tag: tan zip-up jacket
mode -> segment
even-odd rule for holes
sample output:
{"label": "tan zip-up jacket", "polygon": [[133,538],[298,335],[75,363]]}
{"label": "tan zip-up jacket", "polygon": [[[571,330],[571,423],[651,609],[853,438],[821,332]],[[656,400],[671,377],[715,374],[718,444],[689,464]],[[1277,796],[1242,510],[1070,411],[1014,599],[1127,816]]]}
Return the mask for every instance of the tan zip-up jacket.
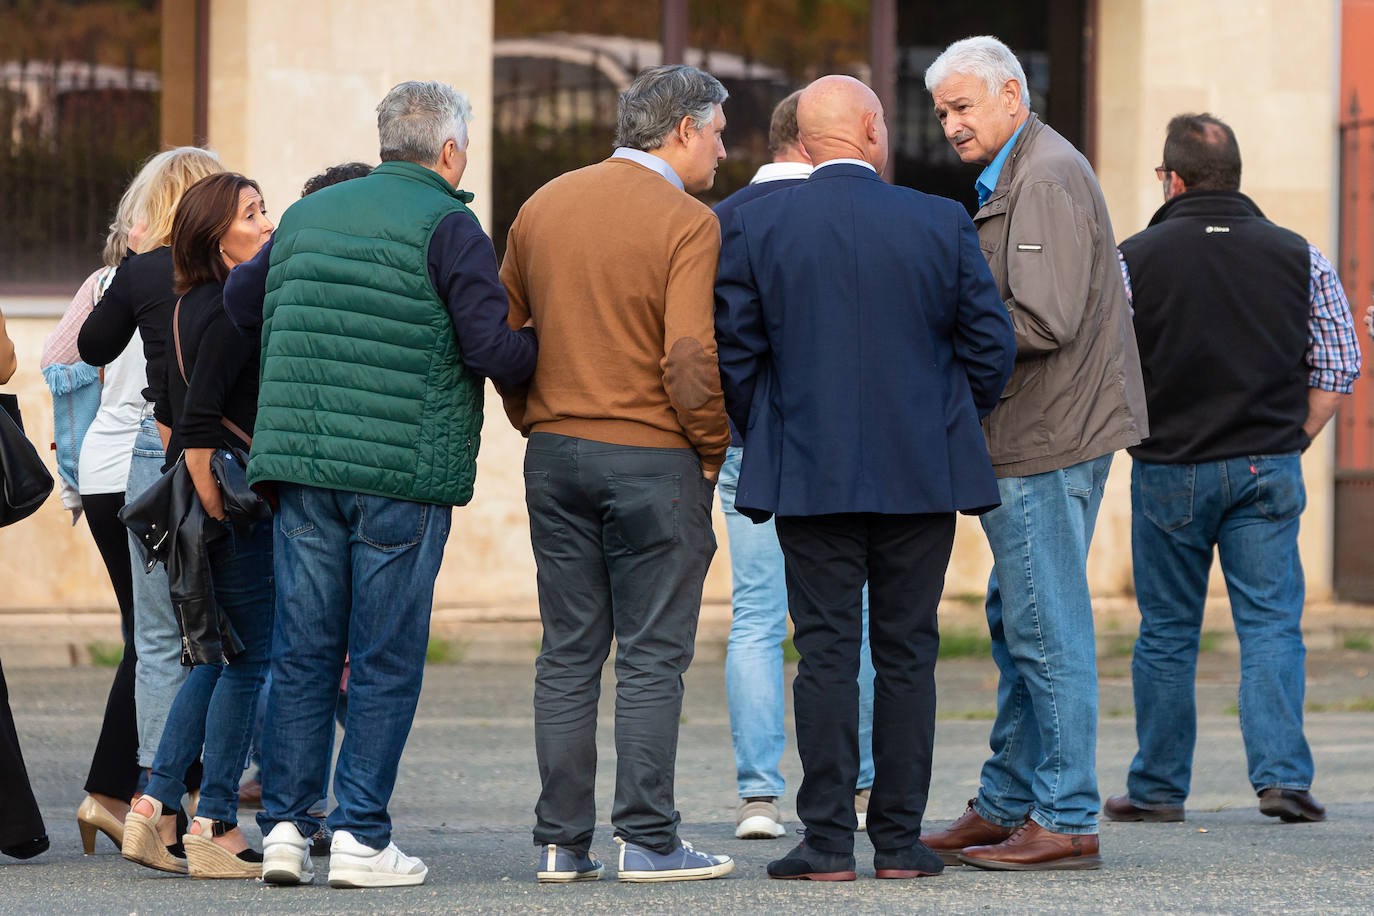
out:
{"label": "tan zip-up jacket", "polygon": [[1106,205],[1089,163],[1071,144],[1032,114],[1004,165],[995,190],[974,216],[982,250],[1012,319],[1017,343],[1017,363],[1000,401],[983,423],[996,476],[1029,476],[1060,469],[1140,443],[1148,434],[1144,389],[1137,347]]}

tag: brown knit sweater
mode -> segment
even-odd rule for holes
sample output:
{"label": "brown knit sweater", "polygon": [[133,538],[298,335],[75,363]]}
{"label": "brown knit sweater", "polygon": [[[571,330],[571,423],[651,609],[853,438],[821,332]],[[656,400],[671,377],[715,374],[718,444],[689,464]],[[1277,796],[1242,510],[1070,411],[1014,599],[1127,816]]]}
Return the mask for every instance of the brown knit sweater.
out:
{"label": "brown knit sweater", "polygon": [[532,316],[539,343],[538,365],[527,387],[502,392],[508,417],[522,433],[546,432],[617,444],[654,447],[695,447],[707,474],[716,473],[730,440],[724,410],[713,325],[713,290],[720,243],[718,222],[711,210],[649,169],[624,159],[609,159],[550,181],[523,205],[510,231],[501,274],[510,299],[509,324],[518,329]]}

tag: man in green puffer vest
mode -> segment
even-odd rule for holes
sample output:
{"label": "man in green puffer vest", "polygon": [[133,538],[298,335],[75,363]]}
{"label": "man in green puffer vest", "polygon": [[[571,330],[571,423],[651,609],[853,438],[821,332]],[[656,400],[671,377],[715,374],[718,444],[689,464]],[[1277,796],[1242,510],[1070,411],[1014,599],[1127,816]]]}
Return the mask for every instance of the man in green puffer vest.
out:
{"label": "man in green puffer vest", "polygon": [[483,376],[502,386],[522,385],[534,371],[537,344],[532,327],[510,330],[493,245],[466,206],[473,195],[456,189],[467,162],[467,98],[443,83],[403,82],[377,106],[382,163],[370,175],[330,187],[297,201],[283,214],[273,240],[231,276],[225,290],[225,309],[243,333],[262,333],[259,411],[248,474],[251,483],[274,485],[278,496],[274,562],[277,616],[270,695],[263,735],[264,881],[277,884],[309,883],[313,878],[307,839],[320,828],[308,809],[324,794],[336,691],[345,656],[351,659],[348,717],[335,771],[329,884],[336,887],[420,885],[428,869],[392,844],[388,804],[420,692],[434,584],[450,525],[451,507],[471,500],[482,417]]}

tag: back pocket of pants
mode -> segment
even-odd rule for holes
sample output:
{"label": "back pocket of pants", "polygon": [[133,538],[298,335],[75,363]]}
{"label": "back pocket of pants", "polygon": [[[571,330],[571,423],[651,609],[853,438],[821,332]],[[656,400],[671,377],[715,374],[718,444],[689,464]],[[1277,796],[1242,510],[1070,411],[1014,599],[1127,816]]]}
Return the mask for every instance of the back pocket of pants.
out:
{"label": "back pocket of pants", "polygon": [[1196,470],[1193,465],[1164,465],[1139,462],[1135,465],[1142,490],[1144,514],[1157,526],[1164,531],[1172,531],[1191,523],[1193,516],[1193,500]]}
{"label": "back pocket of pants", "polygon": [[678,540],[678,521],[681,497],[681,476],[676,474],[648,477],[608,476],[611,501],[606,534],[608,545],[614,552],[641,553]]}
{"label": "back pocket of pants", "polygon": [[1305,486],[1302,476],[1300,458],[1295,455],[1275,457],[1262,456],[1251,459],[1257,474],[1257,507],[1267,520],[1278,522],[1290,520],[1299,516],[1306,506]]}
{"label": "back pocket of pants", "polygon": [[358,493],[359,517],[358,538],[374,548],[386,551],[403,549],[417,545],[423,538],[431,506],[427,504]]}

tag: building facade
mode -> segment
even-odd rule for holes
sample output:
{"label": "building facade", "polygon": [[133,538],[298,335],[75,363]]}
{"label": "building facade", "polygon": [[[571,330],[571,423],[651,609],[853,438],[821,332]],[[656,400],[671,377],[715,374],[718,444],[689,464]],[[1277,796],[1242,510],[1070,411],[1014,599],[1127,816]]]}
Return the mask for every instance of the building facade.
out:
{"label": "building facade", "polygon": [[[960,5],[874,0],[869,20],[853,19],[852,4],[760,2],[740,3],[745,13],[807,7],[850,18],[815,25],[839,32],[838,51],[812,48],[803,28],[783,51],[738,38],[739,23],[688,18],[686,25],[627,13],[629,40],[661,28],[691,62],[711,35],[718,45],[697,58],[710,68],[712,54],[738,72],[739,84],[771,97],[833,66],[886,84],[897,181],[928,190],[966,193],[976,173],[951,167],[918,75],[946,41],[978,32],[996,31],[1026,58],[1037,108],[1087,153],[1097,169],[1119,238],[1143,228],[1162,199],[1154,176],[1169,116],[1184,111],[1208,110],[1235,126],[1245,161],[1244,188],[1276,222],[1301,232],[1335,259],[1337,244],[1341,5],[1339,0],[1056,0],[1000,5],[1022,12],[979,16]],[[466,187],[477,195],[473,207],[488,228],[507,223],[519,201],[492,150],[511,156],[559,137],[530,129],[531,118],[556,119],[570,95],[527,116],[514,112],[509,77],[519,56],[593,69],[604,86],[586,102],[587,162],[610,153],[597,125],[629,67],[612,53],[626,41],[560,41],[557,33],[581,31],[557,19],[564,5],[522,0],[400,0],[385,4],[341,0],[164,0],[160,7],[160,132],[163,143],[207,142],[230,167],[260,181],[270,210],[278,213],[297,197],[303,181],[332,163],[377,160],[374,105],[392,84],[410,78],[445,80],[470,94],[474,112]],[[457,514],[436,591],[436,606],[465,607],[489,619],[528,619],[535,611],[535,583],[521,473],[523,440],[510,429],[493,392],[488,403],[475,499]],[[114,608],[113,596],[84,522],[73,528],[55,498],[35,518],[0,532],[0,609]],[[7,390],[18,391],[34,442],[51,440],[50,402],[36,365],[42,343],[85,273],[77,272],[60,291],[51,284],[0,283],[0,304],[20,352],[21,370]],[[1311,598],[1328,598],[1333,584],[1335,433],[1327,431],[1304,458],[1309,497],[1301,541]],[[1090,580],[1098,595],[1130,593],[1129,458],[1121,453],[1114,464],[1090,560]],[[976,519],[962,519],[945,588],[949,596],[981,595],[992,560]],[[752,174],[758,115],[737,118],[730,102],[726,146],[741,163],[715,191],[722,195]],[[724,526],[719,523],[720,550],[707,580],[706,602],[728,606],[730,585]],[[664,0],[662,11],[695,16],[691,2]],[[739,110],[768,108],[739,89]],[[1370,291],[1349,289],[1353,305],[1362,312]]]}

